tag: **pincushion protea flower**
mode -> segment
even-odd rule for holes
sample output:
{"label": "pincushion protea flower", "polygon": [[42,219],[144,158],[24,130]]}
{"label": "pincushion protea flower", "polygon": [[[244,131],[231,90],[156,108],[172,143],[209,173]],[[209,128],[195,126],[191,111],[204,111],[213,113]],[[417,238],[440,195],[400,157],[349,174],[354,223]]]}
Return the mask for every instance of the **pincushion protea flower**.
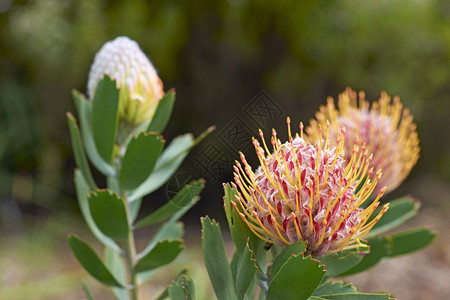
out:
{"label": "pincushion protea flower", "polygon": [[[381,175],[379,170],[373,180],[369,179],[374,170],[368,168],[372,158],[364,148],[356,144],[352,151],[350,161],[344,161],[344,141],[345,129],[343,128],[336,141],[337,147],[331,146],[327,129],[325,140],[320,139],[316,146],[303,139],[303,125],[300,123],[301,135],[292,139],[289,119],[289,141],[282,144],[273,129],[272,144],[274,152],[270,153],[260,130],[263,148],[256,139],[252,140],[261,165],[254,173],[241,152],[242,164],[236,161],[234,179],[239,191],[234,206],[240,205],[243,212],[239,214],[252,231],[260,238],[268,242],[284,247],[300,240],[306,241],[308,252],[315,255],[320,255],[363,246],[360,239],[366,235],[386,211],[389,205],[385,205],[379,214],[368,223],[369,218],[379,204],[379,199],[383,194],[385,189],[381,190],[375,200],[364,209],[358,207],[366,202],[373,191]],[[357,192],[356,187],[361,184],[362,188]],[[366,178],[363,183],[361,178]]]}
{"label": "pincushion protea flower", "polygon": [[120,90],[119,99],[119,117],[122,122],[125,121],[132,125],[144,123],[152,118],[160,99],[164,96],[163,85],[155,69],[147,57],[141,50],[136,42],[126,37],[117,37],[115,40],[107,42],[96,55],[90,70],[87,91],[88,95],[92,98],[95,92],[96,86],[105,74],[109,76],[116,81],[117,86]]}
{"label": "pincushion protea flower", "polygon": [[311,120],[310,125],[306,130],[311,140],[316,141],[320,138],[319,129],[319,123],[323,127],[329,121],[331,126],[330,131],[331,138],[338,135],[341,126],[345,126],[347,130],[345,142],[346,160],[350,159],[352,146],[356,140],[366,144],[369,151],[373,153],[373,159],[370,165],[377,169],[382,169],[383,173],[379,186],[387,186],[387,192],[392,191],[402,183],[418,160],[420,149],[416,126],[413,122],[413,118],[408,109],[404,109],[398,97],[394,97],[393,103],[386,92],[382,92],[379,100],[371,105],[366,101],[364,92],[359,92],[359,106],[357,93],[348,87],[344,92],[339,95],[338,105],[339,109],[335,108],[334,101],[330,96],[326,106],[321,106],[320,111],[316,113],[316,120]]}

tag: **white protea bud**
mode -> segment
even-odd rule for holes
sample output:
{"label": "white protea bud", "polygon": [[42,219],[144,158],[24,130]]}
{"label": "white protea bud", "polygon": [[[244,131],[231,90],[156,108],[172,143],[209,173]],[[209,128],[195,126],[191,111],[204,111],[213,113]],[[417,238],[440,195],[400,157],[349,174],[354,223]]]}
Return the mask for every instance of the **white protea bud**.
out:
{"label": "white protea bud", "polygon": [[137,43],[127,37],[117,37],[115,40],[107,42],[96,55],[90,70],[87,91],[89,98],[92,99],[95,93],[96,86],[105,74],[115,80],[118,88],[120,89],[119,100],[119,118],[120,122],[125,122],[132,126],[141,124],[151,119],[153,116],[159,101],[164,95],[163,84],[151,62],[142,51]]}

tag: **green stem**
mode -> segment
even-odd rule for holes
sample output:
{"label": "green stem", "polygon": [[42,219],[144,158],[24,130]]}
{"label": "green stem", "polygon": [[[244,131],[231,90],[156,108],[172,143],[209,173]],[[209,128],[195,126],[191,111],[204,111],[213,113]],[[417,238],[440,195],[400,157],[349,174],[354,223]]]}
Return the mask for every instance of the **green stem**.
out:
{"label": "green stem", "polygon": [[127,261],[129,272],[130,283],[132,286],[131,290],[131,294],[132,300],[138,300],[139,298],[138,290],[137,277],[135,273],[134,272],[133,268],[136,262],[136,251],[134,238],[134,234],[133,230],[130,230],[129,236],[127,242],[127,252],[126,250],[127,257]]}
{"label": "green stem", "polygon": [[121,193],[124,198],[127,216],[130,224],[129,225],[130,230],[128,236],[126,247],[126,256],[129,273],[129,277],[131,288],[130,293],[131,291],[131,300],[139,300],[139,290],[138,286],[137,277],[134,271],[134,265],[136,264],[137,260],[135,241],[133,227],[130,214],[129,205],[126,193]]}

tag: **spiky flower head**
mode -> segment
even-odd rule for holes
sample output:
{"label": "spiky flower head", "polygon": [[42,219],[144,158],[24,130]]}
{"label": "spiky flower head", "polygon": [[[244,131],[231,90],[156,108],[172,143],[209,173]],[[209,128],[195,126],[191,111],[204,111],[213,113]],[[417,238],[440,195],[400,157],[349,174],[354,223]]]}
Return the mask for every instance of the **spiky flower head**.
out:
{"label": "spiky flower head", "polygon": [[142,51],[137,43],[127,37],[117,37],[115,40],[107,42],[96,55],[90,70],[87,89],[87,92],[91,100],[94,95],[97,84],[102,79],[105,74],[115,80],[118,88],[120,89],[119,100],[119,121],[128,123],[131,127],[148,121],[152,118],[160,99],[164,96],[163,85],[155,69],[147,57]]}
{"label": "spiky flower head", "polygon": [[347,162],[350,158],[353,145],[357,140],[365,144],[369,152],[373,153],[373,159],[370,166],[382,170],[383,174],[378,186],[387,186],[387,192],[394,190],[402,183],[418,160],[420,151],[419,142],[416,126],[413,122],[413,118],[408,109],[404,109],[400,100],[396,95],[391,103],[391,98],[386,92],[382,92],[378,101],[374,102],[371,107],[365,96],[364,92],[360,92],[358,97],[356,92],[348,88],[338,97],[338,108],[334,106],[334,101],[330,96],[326,106],[321,106],[319,112],[316,113],[316,120],[311,120],[310,126],[305,130],[312,141],[320,140],[319,126],[324,126],[329,120],[330,124],[330,137],[338,136],[341,126],[345,126],[347,130],[344,146]]}
{"label": "spiky flower head", "polygon": [[[364,209],[359,207],[368,200],[382,173],[377,172],[374,180],[368,179],[373,172],[373,168],[369,170],[369,165],[372,158],[364,148],[355,143],[349,162],[345,161],[344,150],[344,141],[345,129],[343,128],[337,138],[335,146],[331,146],[327,129],[324,141],[320,140],[314,145],[304,140],[302,123],[300,125],[301,135],[291,136],[290,121],[288,117],[289,133],[289,141],[281,143],[274,129],[271,140],[273,150],[272,154],[268,149],[261,130],[260,134],[263,146],[254,138],[253,141],[260,164],[254,173],[241,152],[242,164],[236,161],[234,179],[239,191],[234,207],[241,206],[241,217],[258,237],[268,242],[284,247],[300,240],[305,241],[309,252],[315,256],[363,246],[360,239],[366,235],[386,211],[388,206],[384,206],[380,213],[369,222],[370,217],[379,204],[379,198],[384,194],[384,188],[380,191],[376,199]],[[363,186],[357,191],[358,184]]]}

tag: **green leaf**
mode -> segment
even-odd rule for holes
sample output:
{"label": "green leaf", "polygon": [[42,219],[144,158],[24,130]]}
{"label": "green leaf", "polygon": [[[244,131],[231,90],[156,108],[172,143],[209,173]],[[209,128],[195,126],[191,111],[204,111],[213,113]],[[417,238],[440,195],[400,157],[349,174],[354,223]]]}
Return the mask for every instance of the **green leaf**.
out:
{"label": "green leaf", "polygon": [[166,241],[158,242],[157,244],[152,250],[138,261],[134,267],[134,272],[136,273],[148,271],[158,268],[169,263],[175,259],[182,250],[184,248],[182,240],[164,240]]}
{"label": "green leaf", "polygon": [[292,255],[281,268],[279,272],[274,277],[269,286],[267,296],[267,300],[290,299],[306,300],[312,295],[321,282],[325,274],[324,268],[320,264],[320,262],[309,257],[305,257],[301,254],[296,256]]}
{"label": "green leaf", "polygon": [[92,123],[93,135],[96,147],[99,154],[107,163],[111,163],[116,139],[118,123],[119,89],[117,89],[116,84],[111,78],[106,75],[98,82],[92,102]]}
{"label": "green leaf", "polygon": [[90,191],[89,187],[80,170],[75,170],[74,180],[76,188],[78,202],[80,207],[81,212],[89,228],[93,234],[101,243],[119,253],[123,252],[118,245],[110,238],[100,231],[92,217],[91,212],[89,207],[88,198]]}
{"label": "green leaf", "polygon": [[249,247],[247,243],[247,247],[244,248],[242,253],[241,253],[237,268],[237,270],[235,282],[236,294],[239,300],[244,299],[246,295],[247,291],[250,287],[256,275],[258,267],[257,268],[256,261],[253,257],[253,251]]}
{"label": "green leaf", "polygon": [[436,236],[434,232],[429,229],[425,228],[418,228],[410,230],[401,232],[385,237],[388,243],[387,246],[387,256],[392,257],[402,255],[417,251],[431,244]]}
{"label": "green leaf", "polygon": [[120,187],[124,190],[130,190],[139,186],[153,171],[157,160],[164,146],[164,141],[158,134],[146,133],[142,132],[137,137],[133,137],[127,146],[125,154],[122,160],[121,167],[119,174],[119,181]]}
{"label": "green leaf", "polygon": [[82,283],[83,289],[85,293],[87,300],[94,300],[94,299],[87,286],[83,281]]}
{"label": "green leaf", "polygon": [[194,300],[195,298],[195,288],[193,280],[188,276],[185,274],[181,274],[176,280],[176,281],[171,284],[168,289],[168,294],[170,299],[173,300]]}
{"label": "green leaf", "polygon": [[157,132],[162,133],[166,126],[171,116],[175,100],[175,91],[172,89],[170,89],[159,102],[151,122],[148,127],[147,131],[153,131]]}
{"label": "green leaf", "polygon": [[405,254],[417,251],[429,245],[434,239],[437,234],[426,228],[417,228],[411,230],[405,231],[390,235],[379,237],[373,237],[368,239],[368,244],[370,247],[370,253],[365,256],[361,262],[351,269],[340,275],[345,276],[357,273],[365,270],[375,265],[383,259]]}
{"label": "green leaf", "polygon": [[229,267],[221,232],[219,225],[214,220],[212,221],[207,217],[201,218],[202,228],[202,250],[204,262],[216,295],[219,300],[233,300],[237,299],[232,276],[231,271]]}
{"label": "green leaf", "polygon": [[337,276],[341,274],[355,266],[362,261],[363,257],[370,251],[369,247],[360,247],[356,249],[345,250],[337,253],[327,254],[323,256],[317,257],[325,266],[326,271],[327,269],[326,277],[332,277]]}
{"label": "green leaf", "polygon": [[93,164],[100,172],[106,176],[114,177],[116,172],[115,172],[114,168],[101,157],[97,150],[93,136],[91,124],[91,111],[90,102],[82,95],[78,92],[74,90],[73,93],[74,100],[76,105],[80,120],[80,126],[84,145],[86,153],[90,160]]}
{"label": "green leaf", "polygon": [[186,134],[176,137],[162,153],[157,162],[154,170],[150,176],[129,196],[128,201],[133,201],[138,198],[142,197],[156,190],[169,180],[184,160],[192,147],[193,147],[202,140],[214,130],[214,127],[210,127],[197,138],[194,141],[191,134]]}
{"label": "green leaf", "polygon": [[101,282],[110,286],[123,287],[107,268],[102,261],[95,252],[88,244],[81,240],[75,235],[69,235],[67,239],[71,249],[77,259],[87,272],[92,276]]}
{"label": "green leaf", "polygon": [[234,278],[235,285],[236,283],[236,279],[238,266],[240,258],[239,252],[235,251],[232,257],[232,259],[229,265],[232,275],[233,280]]}
{"label": "green leaf", "polygon": [[[106,266],[115,277],[122,285],[126,285],[126,273],[124,265],[120,254],[109,248],[105,246],[104,253],[104,260]],[[113,287],[112,290],[118,300],[129,300],[129,297],[126,288]]]}
{"label": "green leaf", "polygon": [[106,235],[114,239],[127,239],[129,232],[129,228],[126,209],[123,198],[119,198],[116,193],[112,193],[108,190],[97,190],[91,193],[88,198],[89,206],[93,220],[99,229]]}
{"label": "green leaf", "polygon": [[[380,234],[392,229],[402,224],[417,214],[420,207],[420,202],[417,200],[409,196],[407,196],[391,201],[389,207],[387,211],[375,225],[372,229],[366,236],[366,238]],[[381,205],[373,213],[371,219],[367,221],[369,222],[374,218],[375,218],[382,209]]]}
{"label": "green leaf", "polygon": [[169,221],[162,225],[160,228],[150,241],[146,248],[138,254],[138,259],[144,256],[150,252],[155,246],[157,243],[161,241],[166,239],[170,240],[174,239],[178,239],[182,238],[184,229],[183,228],[183,224],[180,222],[176,223],[172,222],[169,219]]}
{"label": "green leaf", "polygon": [[238,212],[242,213],[242,209],[239,204],[236,204],[235,198],[238,194],[236,188],[230,186],[230,184],[225,184],[224,187],[225,195],[223,199],[224,201],[224,207],[230,231],[234,243],[239,254],[242,253],[247,244],[247,238],[249,241],[250,249],[254,251],[254,254],[259,267],[265,271],[266,265],[265,261],[266,261],[267,252],[264,248],[265,242],[256,236],[242,219]]}
{"label": "green leaf", "polygon": [[339,275],[345,276],[363,271],[375,265],[387,254],[386,247],[386,241],[385,237],[373,237],[367,240],[367,244],[370,248],[370,253],[366,254],[359,264],[345,272]]}
{"label": "green leaf", "polygon": [[169,297],[169,293],[168,290],[171,285],[171,284],[175,283],[177,279],[181,276],[185,274],[187,274],[188,269],[186,267],[185,269],[181,269],[183,270],[176,276],[175,280],[172,281],[170,285],[165,288],[155,300],[161,300],[165,299]]}
{"label": "green leaf", "polygon": [[117,280],[123,285],[126,283],[126,273],[124,265],[120,254],[119,254],[113,250],[107,247],[105,247],[104,252],[104,259],[106,267],[110,270],[112,274],[114,274]]}
{"label": "green leaf", "polygon": [[357,292],[357,288],[350,283],[348,283],[340,281],[334,282],[336,281],[327,281],[321,284],[320,284],[316,291],[312,295],[315,296],[329,295],[336,294],[353,293]]}
{"label": "green leaf", "polygon": [[138,216],[139,212],[142,202],[142,198],[140,198],[132,202],[128,203],[128,207],[129,213],[130,224],[133,224]]}
{"label": "green leaf", "polygon": [[193,144],[193,138],[191,134],[185,134],[174,139],[163,152],[157,161],[153,172],[129,197],[129,201],[133,201],[138,198],[146,195],[156,190],[168,181],[168,180],[175,172],[181,164],[188,153],[188,151]]}
{"label": "green leaf", "polygon": [[324,298],[330,300],[394,300],[394,298],[388,295],[380,293],[366,293],[368,294],[362,293],[349,293],[345,294],[339,294],[333,295],[321,296],[319,297]]}
{"label": "green leaf", "polygon": [[180,192],[179,192],[163,206],[148,216],[136,223],[135,227],[139,228],[157,223],[163,222],[176,213],[176,212],[189,205],[191,206],[197,202],[199,198],[198,196],[204,187],[204,180],[200,180],[196,181],[194,180],[187,185],[182,188]]}
{"label": "green leaf", "polygon": [[279,255],[275,257],[272,265],[271,270],[272,278],[276,276],[280,270],[287,261],[293,255],[297,256],[302,253],[305,252],[306,248],[306,243],[303,241],[298,241],[294,243],[283,249]]}
{"label": "green leaf", "polygon": [[91,173],[87,159],[84,151],[80,133],[78,126],[75,119],[71,113],[66,114],[71,136],[74,155],[76,163],[78,167],[81,171],[86,179],[86,180],[89,185],[90,189],[96,189],[96,184]]}

